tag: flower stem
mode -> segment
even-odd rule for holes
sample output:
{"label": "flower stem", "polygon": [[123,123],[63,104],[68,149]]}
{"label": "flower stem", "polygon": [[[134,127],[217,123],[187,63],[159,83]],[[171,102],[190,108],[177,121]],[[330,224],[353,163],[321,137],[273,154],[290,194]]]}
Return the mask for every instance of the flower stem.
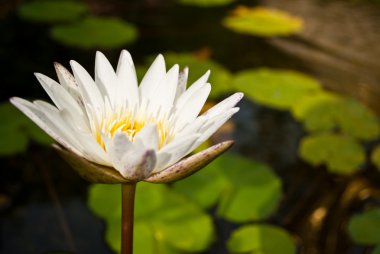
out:
{"label": "flower stem", "polygon": [[122,184],[122,211],[121,246],[121,254],[133,254],[133,234],[134,212],[134,201],[135,197],[136,183],[130,183],[128,184]]}

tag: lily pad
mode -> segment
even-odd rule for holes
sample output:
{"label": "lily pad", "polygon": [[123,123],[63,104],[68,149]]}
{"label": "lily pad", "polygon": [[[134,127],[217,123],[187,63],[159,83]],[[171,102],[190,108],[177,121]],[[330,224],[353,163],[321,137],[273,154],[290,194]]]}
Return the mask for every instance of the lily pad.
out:
{"label": "lily pad", "polygon": [[299,149],[299,155],[306,161],[315,166],[326,165],[328,170],[333,173],[342,174],[349,174],[358,170],[360,166],[365,160],[365,153],[361,145],[357,141],[352,138],[337,134],[327,133],[319,134],[308,136],[302,139]]}
{"label": "lily pad", "polygon": [[356,215],[351,218],[348,225],[348,231],[351,237],[354,242],[359,244],[368,245],[380,244],[380,208],[375,208],[364,212],[364,213]]}
{"label": "lily pad", "polygon": [[[206,250],[210,246],[214,234],[214,230],[211,218],[199,207],[182,195],[171,190],[166,185],[157,185],[146,183],[139,183],[137,187],[137,192],[135,208],[135,236],[134,238],[135,254],[140,254],[173,253],[173,254],[198,252]],[[89,199],[89,206],[93,212],[106,221],[106,239],[114,251],[120,252],[121,202],[120,186],[114,185],[94,185],[90,188]]]}
{"label": "lily pad", "polygon": [[336,129],[340,130],[343,133],[362,140],[369,140],[377,138],[380,132],[378,117],[368,108],[356,100],[340,96],[336,94],[325,92],[321,92],[314,95],[305,97],[294,105],[292,110],[294,117],[302,121],[307,131],[314,132],[323,132]]}
{"label": "lily pad", "polygon": [[74,23],[52,27],[51,35],[54,39],[63,44],[69,46],[87,49],[94,48],[114,48],[123,46],[132,42],[137,38],[137,30],[135,26],[117,18],[89,16]]}
{"label": "lily pad", "polygon": [[256,7],[252,8],[243,6],[239,6],[227,17],[223,21],[224,26],[236,32],[253,35],[260,36],[284,36],[293,34],[298,32],[302,30],[303,26],[303,21],[300,17],[293,16],[286,12],[280,10],[272,9],[264,7]]}
{"label": "lily pad", "polygon": [[32,121],[22,114],[19,110],[9,103],[2,103],[0,106],[0,119],[2,119],[0,126],[0,131],[2,134],[2,140],[0,143],[0,155],[5,156],[23,152],[27,149],[29,138],[39,143],[44,144],[50,144],[54,141],[50,137],[35,125]]}
{"label": "lily pad", "polygon": [[[189,69],[189,75],[187,84],[190,85],[203,75],[209,70],[212,70],[208,81],[211,85],[212,89],[211,88],[210,98],[216,99],[222,95],[230,92],[233,90],[232,83],[232,74],[224,67],[218,63],[208,58],[207,53],[180,53],[169,52],[162,54],[164,55],[167,68],[169,68],[175,64],[179,64],[181,69],[188,67]],[[149,66],[149,65],[145,66],[141,66],[137,69],[137,73],[140,79],[142,78]],[[151,56],[145,61],[149,64],[152,62],[155,56]]]}
{"label": "lily pad", "polygon": [[380,254],[380,244],[376,246],[371,253],[372,254]]}
{"label": "lily pad", "polygon": [[230,238],[227,243],[228,248],[231,253],[273,254],[296,254],[296,247],[295,242],[289,234],[282,228],[270,225],[262,224],[257,225],[249,225],[239,228],[233,232]]}
{"label": "lily pad", "polygon": [[378,147],[377,145],[373,151],[372,150],[371,159],[372,163],[380,170],[380,145],[378,145]]}
{"label": "lily pad", "polygon": [[207,7],[220,6],[227,5],[235,1],[236,0],[178,0],[179,3],[186,5],[191,5],[201,7]]}
{"label": "lily pad", "polygon": [[46,23],[65,22],[73,21],[79,18],[83,14],[88,10],[87,6],[83,3],[79,1],[52,0],[46,1],[38,1],[26,2],[21,5],[18,11],[19,16],[24,19],[29,21]]}
{"label": "lily pad", "polygon": [[217,204],[217,209],[218,215],[230,221],[238,223],[268,218],[277,208],[282,195],[282,185],[280,180],[271,170],[268,166],[236,155],[224,155],[216,160],[201,171],[194,175],[178,182],[174,184],[174,189],[186,195],[204,208],[209,208]]}
{"label": "lily pad", "polygon": [[278,109],[287,110],[293,107],[297,101],[301,99],[305,96],[309,96],[316,93],[321,89],[318,81],[304,74],[288,70],[276,70],[264,68],[254,69],[242,71],[236,75],[233,83],[234,89],[244,92],[247,97],[260,104],[261,104]]}

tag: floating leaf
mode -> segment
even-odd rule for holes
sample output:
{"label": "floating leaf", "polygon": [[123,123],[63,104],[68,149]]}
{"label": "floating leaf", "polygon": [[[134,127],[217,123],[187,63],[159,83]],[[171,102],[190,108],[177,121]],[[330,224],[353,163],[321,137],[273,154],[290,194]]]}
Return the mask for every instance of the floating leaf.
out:
{"label": "floating leaf", "polygon": [[[190,85],[203,75],[209,70],[211,70],[211,74],[208,81],[211,85],[212,89],[211,88],[210,98],[217,98],[224,94],[231,92],[233,90],[232,85],[232,74],[225,68],[218,63],[199,54],[195,53],[177,53],[169,52],[164,54],[166,65],[169,68],[175,64],[179,64],[180,68],[182,69],[189,66],[189,75],[187,84]],[[141,81],[142,76],[146,71],[149,66],[140,66],[137,70],[138,75]],[[151,63],[155,56],[147,58],[147,63]]]}
{"label": "floating leaf", "polygon": [[362,104],[353,99],[342,97],[333,93],[321,92],[314,95],[305,97],[294,105],[292,110],[294,117],[302,121],[306,129],[311,132],[322,132],[337,129],[344,133],[356,138],[364,140],[369,140],[374,139],[378,136],[380,132],[378,119],[374,113]]}
{"label": "floating leaf", "polygon": [[275,226],[262,224],[263,225],[250,225],[239,228],[233,232],[231,237],[227,243],[228,248],[231,253],[236,253],[279,254],[296,254],[296,248],[295,243],[291,236],[283,229]]}
{"label": "floating leaf", "polygon": [[304,97],[317,92],[320,90],[320,84],[314,79],[306,75],[297,72],[286,70],[275,70],[263,68],[257,69],[243,71],[237,74],[234,80],[233,85],[235,89],[244,92],[247,97],[261,104],[279,109],[290,109],[296,102]]}
{"label": "floating leaf", "polygon": [[325,134],[319,134],[308,136],[302,139],[299,149],[300,156],[306,161],[315,166],[326,165],[328,170],[333,173],[344,174],[349,174],[355,172],[365,160],[365,153],[361,145],[351,138],[336,134],[327,133]]}
{"label": "floating leaf", "polygon": [[83,3],[79,1],[74,1],[56,0],[51,1],[40,1],[26,2],[21,5],[17,13],[24,19],[29,21],[38,22],[52,23],[57,22],[64,22],[73,21],[77,19],[84,13],[87,11],[87,6]]}
{"label": "floating leaf", "polygon": [[251,8],[242,6],[238,6],[230,15],[223,20],[223,25],[232,30],[240,33],[261,36],[284,36],[293,34],[299,32],[303,27],[303,21],[299,18],[291,15],[283,11],[261,7],[257,7]]}
{"label": "floating leaf", "polygon": [[380,254],[380,244],[378,245],[377,245],[371,253],[372,254]]}
{"label": "floating leaf", "polygon": [[[135,236],[134,238],[135,254],[140,254],[171,253],[176,254],[203,251],[208,248],[213,238],[214,230],[211,218],[198,207],[182,195],[171,190],[166,185],[157,185],[146,183],[139,183],[137,187],[137,191],[135,213]],[[107,225],[106,234],[106,240],[115,251],[120,251],[121,201],[120,186],[114,185],[93,185],[90,190],[89,199],[89,206],[97,215],[106,220]]]}
{"label": "floating leaf", "polygon": [[372,150],[371,159],[372,163],[380,170],[380,145],[378,145],[378,147],[377,145],[373,151]]}
{"label": "floating leaf", "polygon": [[174,184],[174,189],[186,195],[203,207],[209,208],[218,202],[218,215],[234,222],[243,222],[264,219],[271,215],[276,209],[282,195],[280,179],[272,173],[269,167],[263,164],[246,159],[236,155],[224,155],[216,160],[201,171],[194,175],[178,182]]}
{"label": "floating leaf", "polygon": [[43,144],[52,144],[52,139],[40,129],[30,120],[26,117],[17,109],[9,103],[2,103],[0,106],[0,119],[2,119],[0,126],[0,131],[2,134],[2,139],[0,143],[0,155],[5,156],[23,152],[26,150],[28,144],[28,140],[32,139],[37,142]]}
{"label": "floating leaf", "polygon": [[364,212],[364,213],[353,216],[350,220],[348,226],[348,231],[353,241],[359,244],[369,245],[380,244],[380,208],[376,208]]}
{"label": "floating leaf", "polygon": [[65,45],[87,49],[100,47],[103,48],[112,48],[119,47],[132,42],[137,38],[137,30],[133,25],[116,18],[89,16],[79,21],[71,24],[56,26],[52,28],[51,33],[52,37]]}
{"label": "floating leaf", "polygon": [[235,1],[236,0],[178,0],[179,3],[186,5],[192,5],[201,7],[205,7],[220,6],[229,4]]}

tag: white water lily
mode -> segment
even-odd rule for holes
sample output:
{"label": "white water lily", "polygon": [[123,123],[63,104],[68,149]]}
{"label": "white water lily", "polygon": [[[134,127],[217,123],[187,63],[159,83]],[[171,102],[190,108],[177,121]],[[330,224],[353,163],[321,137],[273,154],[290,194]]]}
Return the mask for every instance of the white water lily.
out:
{"label": "white water lily", "polygon": [[55,64],[59,83],[42,74],[36,73],[37,78],[55,105],[39,100],[32,102],[16,97],[11,98],[11,102],[67,150],[91,162],[116,169],[124,178],[134,181],[143,180],[173,165],[191,152],[210,137],[217,129],[240,109],[235,106],[242,97],[242,93],[237,93],[224,100],[201,115],[199,114],[211,90],[211,86],[207,82],[210,72],[206,73],[186,89],[188,71],[187,67],[179,74],[179,66],[175,65],[167,72],[163,56],[159,55],[152,64],[139,85],[136,76],[135,67],[129,52],[123,50],[120,57],[116,72],[103,54],[97,51],[95,66],[95,81],[81,65],[74,61],[70,62],[73,75],[60,64]]}

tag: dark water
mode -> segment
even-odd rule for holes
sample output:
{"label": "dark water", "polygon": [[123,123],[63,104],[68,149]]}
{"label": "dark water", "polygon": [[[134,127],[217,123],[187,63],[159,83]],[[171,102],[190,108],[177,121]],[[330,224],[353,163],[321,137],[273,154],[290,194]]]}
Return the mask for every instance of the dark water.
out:
{"label": "dark water", "polygon": [[[301,127],[286,113],[264,108],[245,100],[241,104],[241,112],[234,118],[236,143],[233,150],[246,156],[270,163],[284,181],[285,196],[277,214],[268,221],[283,226],[296,236],[299,246],[299,253],[369,253],[370,249],[353,245],[346,234],[344,226],[351,214],[362,210],[364,206],[380,203],[380,175],[369,165],[364,165],[365,170],[351,177],[332,176],[322,168],[312,168],[298,160],[297,151],[299,139],[304,134]],[[66,250],[81,253],[112,253],[103,240],[104,224],[90,212],[86,205],[87,183],[79,178],[51,149],[32,144],[27,153],[0,159],[0,253],[9,254],[43,253]],[[236,71],[249,67],[264,66],[294,69],[323,76],[317,67],[311,65],[299,55],[291,54],[275,41],[246,36],[238,36],[220,25],[220,21],[232,6],[207,9],[180,6],[170,2],[151,1],[116,2],[88,1],[92,11],[102,14],[116,14],[137,25],[140,33],[138,41],[128,48],[137,63],[142,63],[145,56],[160,52],[173,51],[177,52],[194,51],[204,48],[211,50],[211,57],[232,71]],[[54,78],[53,62],[57,61],[67,66],[69,60],[75,59],[88,69],[93,69],[94,51],[73,49],[62,46],[51,40],[46,25],[31,24],[20,20],[15,13],[16,2],[3,2],[0,6],[4,7],[0,19],[0,57],[2,65],[0,79],[2,85],[1,100],[6,100],[11,96],[35,98],[47,98],[32,73],[38,71]],[[222,220],[216,220],[218,240],[208,253],[227,253],[224,244],[234,226]],[[119,50],[102,50],[112,62],[116,63]],[[359,88],[353,84],[348,89],[348,94],[358,94]],[[368,91],[378,91],[378,87],[371,85]],[[371,96],[367,104],[377,106]],[[347,93],[347,87],[342,87],[341,92]],[[240,3],[252,4],[246,0]],[[324,211],[322,207],[328,212],[322,217]]]}

